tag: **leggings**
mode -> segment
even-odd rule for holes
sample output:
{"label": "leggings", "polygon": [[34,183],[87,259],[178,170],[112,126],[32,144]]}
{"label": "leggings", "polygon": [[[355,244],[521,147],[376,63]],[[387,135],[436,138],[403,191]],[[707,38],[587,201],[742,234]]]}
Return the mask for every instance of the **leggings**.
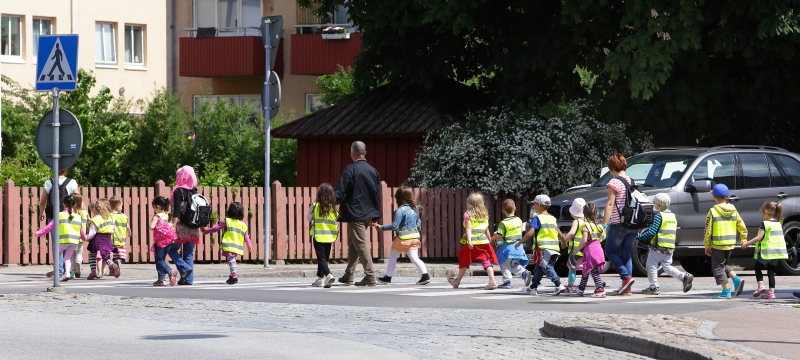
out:
{"label": "leggings", "polygon": [[584,269],[582,272],[582,275],[580,283],[578,287],[579,290],[584,291],[587,285],[588,281],[589,274],[590,272],[595,284],[595,292],[603,292],[603,283],[598,270],[595,268],[589,272]]}
{"label": "leggings", "polygon": [[[427,270],[425,264],[419,259],[418,254],[418,250],[407,250],[405,253],[409,259],[417,268],[421,274],[427,274]],[[392,277],[395,270],[396,266],[397,259],[402,252],[392,249],[390,249],[390,259],[387,267],[386,276]]]}
{"label": "leggings", "polygon": [[324,243],[316,241],[313,241],[313,244],[317,259],[317,274],[316,274],[318,278],[323,278],[331,273],[329,269],[328,262],[330,258],[330,255],[332,243]]}
{"label": "leggings", "polygon": [[61,254],[61,259],[60,257],[61,262],[59,267],[60,271],[59,275],[63,276],[70,271],[71,267],[71,260],[74,253],[77,247],[77,244],[59,244],[59,251]]}
{"label": "leggings", "polygon": [[[97,267],[98,253],[96,252],[90,252],[89,254],[90,268],[92,273],[96,273]],[[113,263],[113,262],[110,257],[107,259],[102,259],[101,261],[105,262],[106,265],[110,267]]]}
{"label": "leggings", "polygon": [[755,265],[755,272],[757,281],[762,282],[763,280],[763,275],[762,271],[766,266],[768,277],[768,283],[770,289],[775,289],[775,273],[778,268],[774,265],[768,264],[764,264],[759,261],[757,261]]}

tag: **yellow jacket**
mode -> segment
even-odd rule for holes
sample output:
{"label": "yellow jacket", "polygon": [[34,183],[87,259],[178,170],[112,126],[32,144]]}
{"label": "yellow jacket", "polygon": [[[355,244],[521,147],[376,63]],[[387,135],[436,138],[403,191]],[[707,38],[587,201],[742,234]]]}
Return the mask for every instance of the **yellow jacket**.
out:
{"label": "yellow jacket", "polygon": [[[746,241],[748,233],[746,226],[734,205],[726,203],[721,204],[717,204],[714,206],[722,215],[727,217],[736,215],[737,219],[737,230],[741,240]],[[719,246],[715,245],[711,242],[712,232],[712,216],[711,210],[710,208],[706,218],[703,243],[706,248],[711,248],[721,250],[733,250],[736,245],[726,246]]]}

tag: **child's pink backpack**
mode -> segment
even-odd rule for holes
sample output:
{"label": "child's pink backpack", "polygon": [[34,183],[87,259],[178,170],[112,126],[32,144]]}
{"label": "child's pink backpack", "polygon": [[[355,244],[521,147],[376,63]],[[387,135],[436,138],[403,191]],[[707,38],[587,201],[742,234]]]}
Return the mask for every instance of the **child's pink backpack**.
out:
{"label": "child's pink backpack", "polygon": [[[177,238],[177,236],[173,228],[161,217],[156,215],[158,217],[158,221],[153,233],[154,244],[162,248],[163,248],[173,243]],[[154,247],[151,247],[151,251],[155,251]]]}

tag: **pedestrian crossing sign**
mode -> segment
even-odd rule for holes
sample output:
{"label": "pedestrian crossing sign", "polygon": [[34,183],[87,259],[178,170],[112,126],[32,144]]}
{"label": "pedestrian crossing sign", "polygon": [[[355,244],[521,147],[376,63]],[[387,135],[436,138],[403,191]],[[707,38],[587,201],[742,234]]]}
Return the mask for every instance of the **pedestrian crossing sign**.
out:
{"label": "pedestrian crossing sign", "polygon": [[38,37],[38,59],[36,75],[36,91],[50,91],[55,88],[57,88],[62,91],[76,90],[78,63],[77,65],[78,45],[78,35],[44,35]]}

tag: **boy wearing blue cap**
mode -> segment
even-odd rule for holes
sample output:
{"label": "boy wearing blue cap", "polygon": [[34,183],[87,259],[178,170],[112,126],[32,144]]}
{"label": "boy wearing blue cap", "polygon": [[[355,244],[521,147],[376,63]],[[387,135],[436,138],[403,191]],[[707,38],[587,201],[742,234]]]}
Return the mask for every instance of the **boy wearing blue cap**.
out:
{"label": "boy wearing blue cap", "polygon": [[712,271],[717,284],[722,286],[722,292],[713,298],[720,299],[730,299],[732,290],[728,285],[728,278],[732,279],[734,295],[739,296],[743,289],[744,281],[737,276],[728,264],[731,252],[735,248],[737,230],[742,242],[747,241],[747,229],[734,205],[728,204],[729,190],[725,184],[716,184],[711,191],[716,203],[707,213],[704,237],[705,254],[711,257]]}

